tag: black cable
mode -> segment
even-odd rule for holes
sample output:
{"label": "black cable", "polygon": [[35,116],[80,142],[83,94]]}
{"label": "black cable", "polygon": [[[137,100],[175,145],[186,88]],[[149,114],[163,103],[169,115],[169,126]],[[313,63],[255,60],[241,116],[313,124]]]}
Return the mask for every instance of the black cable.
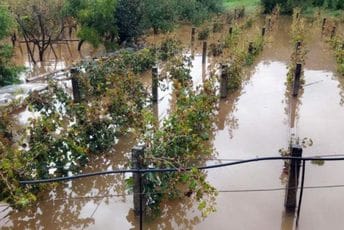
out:
{"label": "black cable", "polygon": [[306,157],[302,158],[294,157],[263,157],[261,158],[256,158],[239,161],[232,162],[208,166],[204,166],[189,168],[173,168],[159,169],[155,168],[147,169],[123,169],[107,171],[90,173],[74,175],[75,176],[62,177],[47,179],[30,180],[26,180],[20,181],[20,185],[40,184],[66,181],[83,178],[97,176],[107,175],[111,174],[128,173],[152,173],[175,172],[183,172],[192,170],[194,168],[201,170],[205,170],[232,166],[242,164],[244,164],[261,161],[291,160],[315,161],[323,160],[321,161],[344,161],[344,157],[323,158],[319,157]]}
{"label": "black cable", "polygon": [[300,214],[302,201],[303,197],[304,183],[305,177],[305,173],[306,161],[303,161],[302,164],[302,169],[301,186],[299,198],[297,213],[296,224],[296,226],[298,226]]}

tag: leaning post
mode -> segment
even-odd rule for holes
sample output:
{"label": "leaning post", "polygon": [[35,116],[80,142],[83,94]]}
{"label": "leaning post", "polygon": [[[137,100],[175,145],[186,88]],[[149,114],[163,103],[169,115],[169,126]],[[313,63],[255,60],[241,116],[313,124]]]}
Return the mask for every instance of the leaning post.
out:
{"label": "leaning post", "polygon": [[296,208],[297,200],[297,196],[298,184],[300,172],[301,160],[297,159],[298,158],[302,158],[302,152],[303,152],[302,148],[298,145],[292,145],[291,148],[291,156],[294,159],[290,160],[289,171],[289,175],[286,190],[285,201],[284,205],[287,212],[294,212]]}

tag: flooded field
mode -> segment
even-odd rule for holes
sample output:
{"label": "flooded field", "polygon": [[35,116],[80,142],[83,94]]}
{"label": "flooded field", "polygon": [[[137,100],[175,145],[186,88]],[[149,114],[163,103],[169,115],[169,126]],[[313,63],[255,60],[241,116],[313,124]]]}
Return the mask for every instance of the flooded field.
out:
{"label": "flooded field", "polygon": [[[304,156],[323,156],[344,153],[343,135],[344,127],[343,79],[337,76],[334,56],[321,36],[318,28],[311,29],[311,38],[307,43],[308,52],[304,71],[305,79],[304,87],[297,101],[290,103],[286,82],[287,68],[292,50],[289,32],[291,19],[283,16],[279,21],[277,29],[271,33],[270,41],[252,68],[248,70],[241,90],[232,94],[220,102],[215,121],[212,141],[215,159],[207,162],[208,165],[258,157],[280,156],[279,150],[288,148],[291,137],[311,140],[313,144],[304,149]],[[217,211],[205,218],[201,217],[196,205],[187,199],[164,203],[161,216],[154,220],[144,222],[144,229],[278,229],[287,230],[296,229],[294,216],[286,213],[284,208],[285,184],[284,161],[262,162],[211,170],[207,171],[209,181],[219,192],[216,202]],[[110,176],[82,179],[60,184],[41,194],[35,206],[26,210],[16,211],[0,206],[0,225],[4,229],[138,229],[139,222],[133,211],[132,196],[127,193],[124,180],[131,175]],[[298,229],[339,229],[343,226],[344,200],[342,196],[344,189],[344,162],[327,162],[323,165],[307,163],[304,195]],[[111,152],[103,156],[95,157],[83,172],[95,172],[129,167],[131,148],[136,144],[132,136],[128,135],[121,137]],[[209,57],[206,65],[202,66],[201,45],[198,41],[194,49],[195,55],[191,72],[195,86],[200,85],[213,69],[218,60]],[[160,120],[167,116],[173,102],[172,85],[166,81],[165,90],[159,90],[159,103],[156,109]],[[184,43],[189,42],[191,28],[185,26],[175,32],[185,39]],[[70,54],[73,58],[62,60],[58,67],[44,66],[45,70],[53,68],[63,68],[70,65],[77,57]],[[150,72],[142,79],[147,86],[151,85]],[[24,59],[17,59],[17,63],[27,65]],[[314,188],[319,186],[329,186],[325,188]]]}

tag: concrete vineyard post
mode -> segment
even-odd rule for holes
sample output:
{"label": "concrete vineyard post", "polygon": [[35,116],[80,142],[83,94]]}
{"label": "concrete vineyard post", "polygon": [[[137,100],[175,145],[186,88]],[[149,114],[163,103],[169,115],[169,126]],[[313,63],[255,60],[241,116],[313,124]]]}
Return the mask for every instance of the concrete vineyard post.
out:
{"label": "concrete vineyard post", "polygon": [[[298,184],[300,172],[301,160],[295,159],[291,159],[290,162],[289,171],[289,175],[286,190],[285,201],[285,205],[284,203],[287,212],[294,212],[296,207],[297,200],[297,196]],[[295,158],[302,158],[302,153],[303,151],[301,147],[297,145],[293,145],[291,148],[291,156]]]}

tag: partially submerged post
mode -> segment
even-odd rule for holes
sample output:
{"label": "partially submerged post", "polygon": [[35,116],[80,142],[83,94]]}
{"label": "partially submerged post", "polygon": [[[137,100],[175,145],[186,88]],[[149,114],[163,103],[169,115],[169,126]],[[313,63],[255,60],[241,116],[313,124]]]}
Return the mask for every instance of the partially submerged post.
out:
{"label": "partially submerged post", "polygon": [[301,49],[302,43],[303,42],[299,41],[296,43],[296,51],[299,51]]}
{"label": "partially submerged post", "polygon": [[243,6],[241,10],[241,17],[242,19],[245,15],[245,7]]}
{"label": "partially submerged post", "polygon": [[[133,185],[134,183],[133,191],[133,195],[134,209],[135,213],[137,216],[142,214],[143,210],[143,206],[142,202],[143,198],[142,193],[142,177],[141,173],[137,172],[138,173],[133,173]],[[132,150],[132,161],[133,169],[141,169],[143,168],[144,158],[144,146],[140,145],[141,146],[135,146]]]}
{"label": "partially submerged post", "polygon": [[221,64],[221,71],[220,88],[220,97],[222,98],[226,98],[228,94],[228,82],[229,78],[228,73],[228,65],[224,64]]}
{"label": "partially submerged post", "polygon": [[204,41],[203,44],[202,60],[202,64],[205,64],[206,63],[207,53],[207,41]]}
{"label": "partially submerged post", "polygon": [[233,31],[233,27],[230,27],[229,30],[229,34],[232,35]]}
{"label": "partially submerged post", "polygon": [[271,30],[272,28],[272,20],[270,17],[268,20],[268,29]]}
{"label": "partially submerged post", "polygon": [[17,38],[16,33],[13,33],[11,37],[12,45],[14,48],[17,40]]}
{"label": "partially submerged post", "polygon": [[80,53],[82,45],[84,44],[85,40],[81,39],[78,43],[78,48],[77,49]]}
{"label": "partially submerged post", "polygon": [[327,18],[324,18],[322,24],[322,32],[324,32],[327,20]]}
{"label": "partially submerged post", "polygon": [[331,33],[331,39],[335,37],[336,33],[336,26],[333,26]]}
{"label": "partially submerged post", "polygon": [[155,103],[159,102],[158,101],[158,86],[159,82],[158,67],[157,65],[156,65],[152,67],[152,101]]}
{"label": "partially submerged post", "polygon": [[[297,159],[294,159],[290,160],[288,180],[287,187],[286,186],[285,205],[284,203],[287,212],[294,212],[296,207],[297,200],[297,196],[298,184],[300,172],[301,160]],[[292,147],[291,145],[291,157],[296,158],[302,158],[302,153],[303,151],[301,147],[297,145],[293,145]]]}
{"label": "partially submerged post", "polygon": [[194,27],[192,27],[191,37],[191,41],[194,42],[195,40],[196,28]]}
{"label": "partially submerged post", "polygon": [[78,68],[75,67],[70,70],[71,76],[72,87],[74,103],[75,102],[77,103],[81,101],[81,97],[80,88],[78,77],[80,72],[79,68]]}
{"label": "partially submerged post", "polygon": [[249,54],[253,54],[254,50],[253,42],[251,42],[249,43],[248,52]]}
{"label": "partially submerged post", "polygon": [[262,37],[264,37],[266,32],[266,27],[263,27],[262,30]]}
{"label": "partially submerged post", "polygon": [[298,94],[299,88],[300,88],[300,84],[302,68],[302,64],[298,63],[296,66],[294,78],[293,87],[293,95],[295,98]]}

